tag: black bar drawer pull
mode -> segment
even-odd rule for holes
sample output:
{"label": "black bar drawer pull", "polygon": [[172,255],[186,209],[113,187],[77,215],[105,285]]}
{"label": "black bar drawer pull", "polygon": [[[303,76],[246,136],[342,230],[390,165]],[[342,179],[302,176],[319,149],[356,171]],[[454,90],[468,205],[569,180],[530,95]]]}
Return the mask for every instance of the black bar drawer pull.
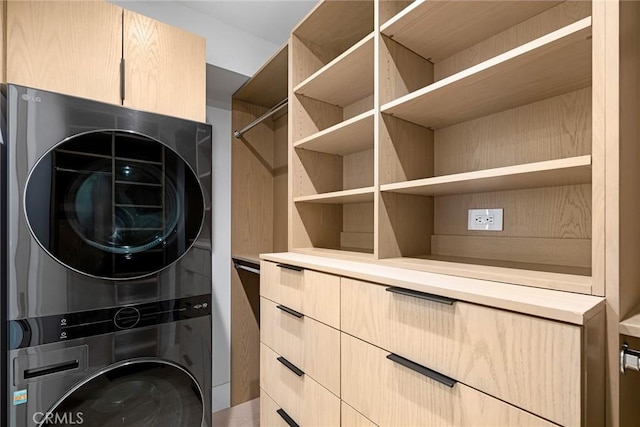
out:
{"label": "black bar drawer pull", "polygon": [[285,306],[281,305],[277,305],[277,308],[289,314],[298,318],[303,318],[304,316],[303,314]]}
{"label": "black bar drawer pull", "polygon": [[29,379],[60,372],[76,369],[79,367],[79,363],[78,359],[73,361],[56,364],[46,366],[27,370],[24,371],[24,379]]}
{"label": "black bar drawer pull", "polygon": [[300,271],[298,272],[305,270],[301,267],[295,266],[294,265],[282,264],[277,264],[277,267],[296,271]]}
{"label": "black bar drawer pull", "polygon": [[430,378],[440,383],[449,387],[453,387],[457,382],[457,381],[453,379],[414,362],[398,355],[393,353],[386,356],[388,359],[405,367]]}
{"label": "black bar drawer pull", "polygon": [[427,293],[416,291],[398,287],[387,287],[386,291],[394,293],[401,295],[413,297],[427,300],[433,302],[441,303],[443,304],[452,305],[456,300],[450,298]]}
{"label": "black bar drawer pull", "polygon": [[299,427],[299,426],[283,409],[279,409],[276,411],[278,415],[280,415],[287,424],[291,427]]}
{"label": "black bar drawer pull", "polygon": [[301,378],[304,374],[304,372],[298,368],[284,357],[281,356],[276,359],[294,373]]}

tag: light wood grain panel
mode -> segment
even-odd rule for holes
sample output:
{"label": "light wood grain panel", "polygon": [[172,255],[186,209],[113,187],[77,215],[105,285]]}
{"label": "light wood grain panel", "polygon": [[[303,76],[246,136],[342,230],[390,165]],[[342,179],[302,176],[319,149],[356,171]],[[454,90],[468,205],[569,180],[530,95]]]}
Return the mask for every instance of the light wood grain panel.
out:
{"label": "light wood grain panel", "polygon": [[[508,29],[486,39],[477,39],[478,43],[471,47],[459,52],[455,52],[450,56],[437,62],[434,67],[434,77],[436,81],[477,64],[528,42],[586,17],[591,14],[591,1],[566,1]],[[514,8],[524,9],[520,3],[513,3]],[[505,6],[503,2],[499,7]],[[495,27],[490,29],[495,31]],[[544,3],[550,5],[550,2]]]}
{"label": "light wood grain panel", "polygon": [[504,209],[503,224],[503,231],[492,232],[491,236],[516,237],[563,238],[568,239],[591,239],[591,189],[589,185],[579,185],[484,193],[436,197],[434,208],[434,234],[449,235],[486,235],[486,232],[467,230],[468,209],[481,209],[500,208]]}
{"label": "light wood grain panel", "polygon": [[385,184],[406,181],[423,178],[432,177],[434,172],[434,154],[433,131],[406,121],[401,120],[382,113],[380,123],[380,130],[379,134],[380,144],[380,183]]}
{"label": "light wood grain panel", "polygon": [[585,87],[591,84],[591,18],[586,18],[575,23],[446,78],[382,106],[381,111],[421,125],[436,129],[540,100]]}
{"label": "light wood grain panel", "polygon": [[515,25],[553,6],[559,2],[511,2],[495,1],[482,3],[471,1],[440,2],[416,1],[381,27],[381,31],[419,54],[435,63],[495,34]]}
{"label": "light wood grain panel", "polygon": [[310,377],[306,375],[299,377],[292,372],[277,360],[278,354],[261,342],[260,356],[261,366],[260,383],[265,392],[299,425],[320,426],[336,426],[340,424],[340,399],[319,384]]}
{"label": "light wood grain panel", "polygon": [[334,204],[341,204],[360,203],[373,201],[374,193],[374,187],[366,187],[350,190],[346,190],[307,196],[300,196],[293,199],[295,203],[306,203],[323,204],[327,203]]}
{"label": "light wood grain panel", "polygon": [[[12,1],[7,3],[6,28],[6,82],[120,105],[120,77],[119,70],[122,51],[122,9],[109,3],[100,1]],[[202,94],[202,119],[204,119],[204,91]],[[204,71],[204,57],[202,65]]]}
{"label": "light wood grain panel", "polygon": [[343,189],[352,189],[364,187],[371,187],[374,183],[374,148],[367,150],[350,154],[343,157],[343,170],[342,174],[343,178]]}
{"label": "light wood grain panel", "polygon": [[372,252],[374,248],[374,232],[342,232],[340,237],[341,247],[344,248],[351,248],[355,250],[365,250],[368,252]]}
{"label": "light wood grain panel", "polygon": [[277,308],[277,304],[269,299],[261,298],[261,329],[260,340],[305,373],[337,396],[340,396],[340,338],[339,331],[309,317],[298,318]]}
{"label": "light wood grain panel", "polygon": [[292,229],[292,248],[306,248],[310,247],[339,248],[340,242],[339,237],[342,227],[343,208],[341,204],[319,204],[295,203],[293,207],[292,218],[293,218]]}
{"label": "light wood grain panel", "polygon": [[6,54],[7,48],[6,41],[7,23],[5,19],[6,17],[6,13],[7,1],[1,0],[0,3],[0,22],[3,24],[0,28],[0,83],[6,83]]}
{"label": "light wood grain panel", "polygon": [[374,111],[370,110],[306,138],[295,143],[293,147],[332,154],[345,155],[369,149],[373,149],[374,127]]}
{"label": "light wood grain panel", "polygon": [[285,421],[277,412],[280,408],[262,388],[260,391],[260,419],[259,424],[260,426],[279,427],[290,427]]}
{"label": "light wood grain panel", "polygon": [[336,328],[340,326],[340,280],[338,276],[330,275],[309,270],[297,271],[278,266],[274,263],[266,262],[261,262],[261,284],[260,295],[271,300],[284,305],[314,319]]}
{"label": "light wood grain panel", "polygon": [[363,232],[365,233],[374,231],[374,207],[373,203],[355,203],[353,204],[348,204],[343,206],[343,221],[344,231],[351,232]]}
{"label": "light wood grain panel", "polygon": [[293,163],[294,183],[294,188],[293,197],[326,193],[344,190],[343,181],[343,157],[335,155],[301,149],[296,149],[294,155]]}
{"label": "light wood grain panel", "polygon": [[253,77],[242,86],[233,94],[233,99],[240,100],[267,108],[271,108],[287,97],[288,89],[287,91],[288,55],[288,44],[285,44],[269,59],[265,63],[259,70],[255,72]]}
{"label": "light wood grain panel", "polygon": [[[462,302],[455,302],[450,305],[385,292],[385,287],[343,278],[341,282],[341,329],[345,332],[365,340],[517,406],[537,414],[562,425],[581,425],[582,369],[575,361],[581,354],[581,331],[579,327]],[[342,381],[343,400],[349,402],[349,392]],[[350,354],[343,341],[342,354]],[[370,417],[376,423],[377,417]]]}
{"label": "light wood grain panel", "polygon": [[390,353],[343,333],[342,338],[342,384],[344,401],[380,426],[388,426],[421,427],[426,425],[459,426],[493,426],[504,425],[515,426],[526,425],[553,426],[549,422],[521,410],[460,383],[450,388],[416,372],[396,364],[385,357]]}
{"label": "light wood grain panel", "polygon": [[591,268],[591,241],[586,239],[568,239],[502,237],[487,236],[486,231],[483,236],[465,236],[435,235],[431,237],[431,255],[477,258],[485,260],[499,260],[537,264],[571,266],[586,268]]}
{"label": "light wood grain panel", "polygon": [[[604,298],[572,292],[563,292],[526,286],[513,286],[514,280],[519,277],[525,277],[533,281],[537,275],[539,279],[552,275],[546,272],[504,270],[502,280],[481,280],[463,277],[454,277],[450,274],[435,274],[410,267],[399,268],[392,266],[390,261],[377,261],[361,254],[350,254],[349,258],[340,259],[339,255],[328,257],[330,252],[317,249],[303,253],[284,253],[262,254],[261,258],[268,261],[294,264],[302,267],[366,281],[405,288],[444,296],[473,303],[578,325],[582,325],[604,308]],[[589,286],[591,278],[566,275],[566,279],[575,285]],[[316,255],[323,252],[329,252],[323,256]],[[467,268],[478,268],[467,264]]]}
{"label": "light wood grain panel", "polygon": [[[206,107],[206,54],[205,39],[201,37],[125,9],[124,16],[124,57],[126,62],[125,75],[126,88],[124,106],[199,121],[205,121]],[[184,96],[176,96],[177,92]]]}
{"label": "light wood grain panel", "polygon": [[296,142],[337,124],[343,121],[343,112],[342,108],[329,104],[299,95],[296,95],[289,99],[292,104],[289,108],[293,112],[292,133],[293,142]]}
{"label": "light wood grain panel", "polygon": [[584,390],[583,403],[583,418],[593,425],[606,425],[605,409],[606,355],[606,314],[604,310],[588,321],[583,330],[583,352],[582,352],[584,371],[583,376]]}
{"label": "light wood grain panel", "polygon": [[517,189],[582,184],[591,182],[591,155],[553,160],[461,173],[390,184],[381,186],[382,191],[431,196],[480,192],[503,191]]}
{"label": "light wood grain panel", "polygon": [[591,87],[555,97],[434,131],[435,176],[542,161],[585,155],[591,153],[591,127],[592,123],[591,104]]}
{"label": "light wood grain panel", "polygon": [[411,0],[407,1],[391,0],[382,0],[377,3],[379,10],[379,21],[381,25],[385,23],[396,15],[413,2]]}
{"label": "light wood grain panel", "polygon": [[295,93],[335,105],[344,107],[373,93],[374,81],[373,77],[374,51],[373,32],[352,47],[298,85],[294,89]]}
{"label": "light wood grain panel", "polygon": [[424,254],[430,253],[430,237],[433,233],[433,198],[400,194],[382,193],[379,206],[379,219],[378,238],[379,258],[388,258]]}
{"label": "light wood grain panel", "polygon": [[288,209],[288,146],[288,116],[286,115],[275,121],[274,142],[273,200],[273,251],[283,251],[287,250],[288,217],[287,213]]}
{"label": "light wood grain panel", "polygon": [[379,66],[380,70],[379,86],[380,94],[380,103],[383,104],[394,100],[400,97],[424,87],[434,82],[433,77],[433,64],[409,49],[387,37],[382,36],[380,46]]}
{"label": "light wood grain panel", "polygon": [[343,107],[343,120],[345,121],[349,120],[374,108],[374,95],[372,94]]}
{"label": "light wood grain panel", "polygon": [[260,334],[259,323],[259,297],[260,279],[258,275],[244,271],[232,269],[231,274],[231,290],[230,365],[230,405],[237,405],[253,399],[259,396],[259,380],[260,376],[259,345]]}
{"label": "light wood grain panel", "polygon": [[343,401],[341,403],[341,427],[377,427],[376,425]]}
{"label": "light wood grain panel", "polygon": [[296,86],[330,62],[341,53],[330,46],[324,45],[308,40],[302,40],[293,33],[290,39],[292,53],[292,66],[288,67],[291,72],[291,81],[290,88]]}

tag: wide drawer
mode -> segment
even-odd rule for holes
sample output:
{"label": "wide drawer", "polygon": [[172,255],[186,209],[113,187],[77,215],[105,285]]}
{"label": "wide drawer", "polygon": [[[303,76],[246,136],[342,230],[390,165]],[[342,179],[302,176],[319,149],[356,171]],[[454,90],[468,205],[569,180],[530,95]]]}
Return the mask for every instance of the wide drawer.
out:
{"label": "wide drawer", "polygon": [[304,269],[294,266],[261,261],[261,276],[260,295],[294,310],[338,329],[340,324],[340,277]]}
{"label": "wide drawer", "polygon": [[322,385],[338,396],[340,395],[340,335],[339,331],[307,316],[290,313],[287,308],[268,299],[261,297],[261,341]]}
{"label": "wide drawer", "polygon": [[376,425],[343,401],[341,402],[342,414],[341,423],[341,427],[377,427]]}
{"label": "wide drawer", "polygon": [[307,375],[298,376],[277,359],[281,356],[261,342],[260,359],[261,357],[260,383],[261,387],[274,401],[281,408],[300,426],[338,426],[340,422],[340,399]]}
{"label": "wide drawer", "polygon": [[286,420],[289,416],[284,409],[280,408],[261,388],[260,393],[260,426],[277,427],[290,427]]}
{"label": "wide drawer", "polygon": [[391,353],[346,334],[342,334],[342,391],[343,400],[376,424],[382,427],[391,426],[411,427],[442,426],[553,426],[549,422],[467,386],[459,382],[447,385],[392,360],[386,357]]}
{"label": "wide drawer", "polygon": [[581,345],[581,327],[458,301],[431,300],[429,295],[403,295],[401,290],[344,278],[341,283],[342,323],[343,331],[456,379],[472,387],[562,425],[581,425],[581,374],[582,370]]}

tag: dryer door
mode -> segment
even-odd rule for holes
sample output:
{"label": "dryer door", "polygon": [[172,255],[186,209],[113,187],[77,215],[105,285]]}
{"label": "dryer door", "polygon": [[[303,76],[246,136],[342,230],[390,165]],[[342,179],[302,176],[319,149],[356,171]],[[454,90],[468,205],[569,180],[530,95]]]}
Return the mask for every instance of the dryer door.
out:
{"label": "dryer door", "polygon": [[73,270],[94,277],[116,280],[130,279],[155,273],[174,263],[191,247],[200,232],[204,217],[204,196],[197,177],[187,163],[173,150],[152,138],[132,132],[103,130],[96,132],[89,132],[72,137],[54,147],[37,162],[28,179],[25,194],[25,213],[32,233],[39,243],[54,259]]}
{"label": "dryer door", "polygon": [[191,374],[182,368],[170,362],[159,360],[136,360],[115,365],[81,383],[68,393],[38,421],[40,426],[59,425],[61,416],[74,419],[76,423],[99,427],[121,426],[134,427],[201,427],[204,415],[203,397],[199,386]]}

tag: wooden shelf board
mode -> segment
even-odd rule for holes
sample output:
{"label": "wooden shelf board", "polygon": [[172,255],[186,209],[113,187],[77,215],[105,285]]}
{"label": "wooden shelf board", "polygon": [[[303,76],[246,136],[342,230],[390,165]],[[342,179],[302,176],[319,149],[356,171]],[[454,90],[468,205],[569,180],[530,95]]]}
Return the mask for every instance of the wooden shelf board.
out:
{"label": "wooden shelf board", "polygon": [[349,49],[294,88],[294,93],[319,100],[331,104],[343,107],[351,104],[372,94],[374,89],[374,33],[371,33]]}
{"label": "wooden shelf board", "polygon": [[287,88],[288,82],[288,44],[286,44],[268,60],[263,67],[258,70],[251,79],[250,79],[233,94],[234,99],[269,108],[273,107],[288,96],[288,92]]}
{"label": "wooden shelf board", "polygon": [[237,255],[233,255],[231,256],[232,260],[237,260],[252,264],[256,264],[259,265],[260,263],[260,255],[258,254],[239,254]]}
{"label": "wooden shelf board", "polygon": [[[570,292],[562,292],[550,289],[543,289],[531,286],[518,286],[489,279],[480,279],[430,271],[420,271],[416,263],[422,263],[423,268],[430,261],[401,258],[399,259],[370,261],[347,259],[339,259],[327,256],[316,256],[305,253],[289,253],[261,254],[262,259],[275,262],[283,262],[329,273],[385,285],[397,286],[493,307],[565,322],[582,325],[604,309],[604,298]],[[540,282],[573,284],[574,288],[583,292],[591,287],[591,277],[585,276],[523,270],[502,269],[504,278],[520,280],[530,278],[532,282]],[[468,270],[473,271],[481,266],[474,266]],[[440,262],[445,265],[450,263]]]}
{"label": "wooden shelf board", "polygon": [[574,157],[484,170],[436,177],[382,185],[380,191],[430,196],[486,192],[576,184],[591,183],[591,155]]}
{"label": "wooden shelf board", "polygon": [[551,97],[589,86],[591,82],[591,16],[579,21],[418,90],[382,106],[381,111],[428,128],[437,129]]}
{"label": "wooden shelf board", "polygon": [[418,0],[381,26],[381,32],[432,62],[436,63],[534,16],[560,3],[560,1],[522,2],[506,1],[467,1],[437,2]]}
{"label": "wooden shelf board", "polygon": [[374,187],[365,187],[367,188],[362,188],[312,195],[295,197],[294,202],[333,204],[360,203],[365,202],[373,202],[374,198]]}
{"label": "wooden shelf board", "polygon": [[293,252],[326,257],[337,259],[351,259],[351,260],[368,262],[374,260],[373,253],[361,249],[347,248],[327,248],[310,247],[306,248],[295,248],[291,251]]}
{"label": "wooden shelf board", "polygon": [[625,335],[640,338],[640,307],[639,307],[632,311],[633,315],[620,322],[619,327],[619,333]]}
{"label": "wooden shelf board", "polygon": [[374,127],[374,109],[354,117],[294,143],[294,148],[304,149],[343,156],[357,152],[373,149]]}

